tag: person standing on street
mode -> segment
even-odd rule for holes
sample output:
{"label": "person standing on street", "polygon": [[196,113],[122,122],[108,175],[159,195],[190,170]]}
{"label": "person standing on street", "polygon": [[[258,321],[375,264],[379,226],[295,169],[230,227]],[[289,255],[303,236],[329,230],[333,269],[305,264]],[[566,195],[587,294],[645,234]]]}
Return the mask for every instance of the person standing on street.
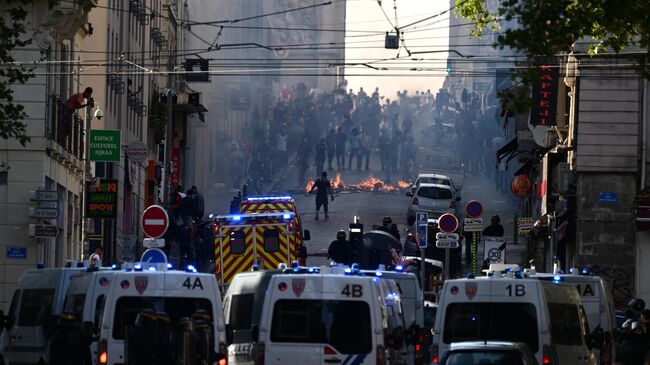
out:
{"label": "person standing on street", "polygon": [[333,261],[340,264],[349,265],[351,261],[351,251],[350,242],[346,240],[346,234],[344,230],[339,230],[337,233],[337,239],[334,241],[332,241],[328,249],[328,258]]}
{"label": "person standing on street", "polygon": [[297,163],[299,171],[298,178],[298,184],[300,185],[304,184],[304,180],[305,174],[309,166],[309,162],[312,154],[313,148],[309,143],[308,138],[304,137],[300,145],[298,146],[296,160],[297,158]]}
{"label": "person standing on street", "polygon": [[328,169],[331,170],[333,169],[332,164],[335,155],[336,149],[336,136],[335,131],[334,129],[330,129],[330,131],[326,138],[327,152],[328,165]]}
{"label": "person standing on street", "polygon": [[327,145],[325,139],[326,138],[321,138],[319,142],[315,147],[315,157],[316,173],[323,171],[324,171],[324,167],[327,151]]}
{"label": "person standing on street", "polygon": [[345,157],[347,137],[340,126],[337,128],[337,132],[335,136],[335,145],[337,165],[338,169],[344,169],[345,165]]}
{"label": "person standing on street", "polygon": [[102,256],[104,252],[104,249],[102,245],[98,245],[100,246],[97,246],[94,253],[90,255],[89,260],[89,266],[95,265],[96,266],[102,266]]}
{"label": "person standing on street", "polygon": [[201,221],[202,218],[204,214],[205,208],[205,204],[203,195],[199,192],[197,187],[196,186],[192,186],[192,193],[193,193],[192,197],[194,201],[195,205],[195,217],[197,221]]}
{"label": "person standing on street", "polygon": [[349,158],[348,169],[352,169],[352,162],[353,158],[356,158],[357,169],[361,169],[361,165],[360,148],[361,142],[358,129],[354,128],[352,131],[352,135],[349,140],[350,150],[350,154]]}
{"label": "person standing on street", "polygon": [[320,207],[323,206],[326,220],[329,217],[328,212],[328,205],[327,194],[329,193],[331,197],[331,201],[335,200],[329,179],[327,177],[327,172],[323,171],[321,177],[322,178],[317,179],[311,189],[310,193],[317,189],[316,200],[316,211],[315,220],[319,220],[319,215]]}
{"label": "person standing on street", "polygon": [[497,215],[493,215],[491,218],[491,224],[483,230],[483,236],[490,236],[503,237],[504,235],[504,229],[502,225],[500,223],[500,217]]}

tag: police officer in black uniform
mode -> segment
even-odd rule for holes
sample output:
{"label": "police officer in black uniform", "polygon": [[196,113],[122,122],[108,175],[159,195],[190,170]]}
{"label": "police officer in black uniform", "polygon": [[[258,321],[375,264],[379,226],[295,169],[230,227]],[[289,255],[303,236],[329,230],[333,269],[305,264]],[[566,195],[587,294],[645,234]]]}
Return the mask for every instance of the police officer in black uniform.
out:
{"label": "police officer in black uniform", "polygon": [[350,265],[351,261],[351,249],[350,242],[346,238],[346,234],[344,230],[339,230],[337,234],[337,239],[331,243],[328,249],[328,258],[337,263],[345,264],[346,265]]}

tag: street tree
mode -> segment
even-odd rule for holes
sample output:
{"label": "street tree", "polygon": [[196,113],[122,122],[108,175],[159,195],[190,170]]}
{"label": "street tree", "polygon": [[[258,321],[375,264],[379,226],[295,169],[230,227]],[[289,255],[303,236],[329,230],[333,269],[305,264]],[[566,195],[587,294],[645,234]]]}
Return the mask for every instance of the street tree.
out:
{"label": "street tree", "polygon": [[[468,20],[471,34],[479,37],[488,29],[499,33],[494,46],[498,48],[510,47],[527,57],[531,66],[528,70],[520,71],[514,76],[519,78],[523,86],[528,86],[535,75],[535,66],[557,60],[558,54],[571,52],[576,43],[587,42],[590,55],[598,55],[608,52],[620,52],[629,47],[638,47],[643,50],[635,57],[638,61],[639,70],[647,79],[650,75],[646,62],[650,53],[650,1],[626,0],[457,0],[454,10],[458,15]],[[503,30],[499,24],[504,21],[515,22],[516,26]],[[505,95],[500,95],[503,101]]]}

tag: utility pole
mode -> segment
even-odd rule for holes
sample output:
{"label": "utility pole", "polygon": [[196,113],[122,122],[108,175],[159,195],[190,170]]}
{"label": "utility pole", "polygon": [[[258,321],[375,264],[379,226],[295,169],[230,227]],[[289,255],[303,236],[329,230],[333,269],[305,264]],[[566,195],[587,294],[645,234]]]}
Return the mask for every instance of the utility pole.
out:
{"label": "utility pole", "polygon": [[90,148],[89,145],[90,139],[89,137],[91,125],[93,105],[89,103],[86,107],[84,127],[84,137],[85,141],[84,146],[84,164],[82,186],[82,220],[81,224],[82,234],[82,251],[85,243],[88,243],[88,230],[87,215],[88,183],[91,179],[91,171],[89,153]]}

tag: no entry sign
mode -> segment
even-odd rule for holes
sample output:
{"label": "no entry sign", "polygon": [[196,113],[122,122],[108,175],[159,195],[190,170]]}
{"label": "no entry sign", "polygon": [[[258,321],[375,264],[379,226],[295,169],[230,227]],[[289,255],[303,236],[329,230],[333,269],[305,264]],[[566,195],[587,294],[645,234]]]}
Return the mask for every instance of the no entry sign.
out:
{"label": "no entry sign", "polygon": [[458,224],[459,224],[458,220],[454,215],[449,213],[446,213],[439,217],[438,222],[438,226],[441,232],[450,233],[454,232],[458,228]]}
{"label": "no entry sign", "polygon": [[166,232],[168,228],[169,224],[169,218],[165,209],[157,205],[152,205],[145,210],[143,214],[141,223],[143,231],[145,235],[151,238],[159,238],[163,236]]}

